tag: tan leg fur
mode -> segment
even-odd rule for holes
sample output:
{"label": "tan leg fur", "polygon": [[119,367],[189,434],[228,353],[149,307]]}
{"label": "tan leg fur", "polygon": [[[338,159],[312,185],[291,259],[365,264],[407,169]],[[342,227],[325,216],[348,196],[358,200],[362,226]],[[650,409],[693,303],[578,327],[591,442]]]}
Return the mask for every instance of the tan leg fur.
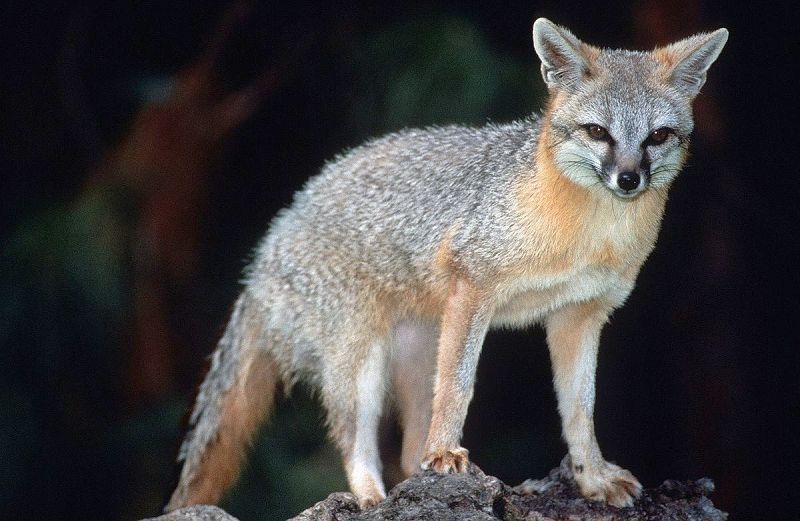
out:
{"label": "tan leg fur", "polygon": [[491,316],[491,302],[482,291],[466,279],[454,278],[444,310],[438,347],[437,371],[434,392],[431,425],[422,466],[444,473],[465,471],[468,463],[468,451],[459,445],[468,406],[472,396],[478,358]]}
{"label": "tan leg fur", "polygon": [[595,302],[573,305],[555,312],[547,320],[547,337],[552,361],[555,384],[563,426],[563,433],[568,445],[575,479],[583,495],[591,499],[606,501],[610,504],[619,507],[632,505],[633,499],[640,495],[641,485],[630,472],[606,461],[602,455],[595,437],[593,420],[596,362],[600,331],[607,318],[609,308],[601,302]]}

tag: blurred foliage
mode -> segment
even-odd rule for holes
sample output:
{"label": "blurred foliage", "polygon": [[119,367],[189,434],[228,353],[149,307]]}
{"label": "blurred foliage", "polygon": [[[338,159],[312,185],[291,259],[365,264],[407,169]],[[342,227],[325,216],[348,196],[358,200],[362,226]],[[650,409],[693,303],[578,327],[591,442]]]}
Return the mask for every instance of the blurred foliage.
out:
{"label": "blurred foliage", "polygon": [[[48,210],[27,220],[0,250],[0,378],[6,385],[0,400],[0,416],[3,420],[0,442],[4,448],[0,492],[5,512],[46,515],[55,497],[28,505],[24,493],[31,489],[55,489],[65,493],[61,511],[80,504],[81,488],[89,486],[108,491],[111,499],[128,462],[117,457],[123,444],[114,431],[124,417],[123,378],[125,367],[125,339],[130,302],[127,242],[130,236],[131,202],[126,194],[109,190],[90,190],[71,204]],[[97,505],[99,511],[112,505]]]}
{"label": "blurred foliage", "polygon": [[306,388],[299,386],[292,391],[290,400],[281,402],[276,413],[261,431],[261,435],[246,463],[246,469],[237,485],[222,504],[223,508],[243,519],[287,519],[335,491],[348,490],[339,454],[332,445],[327,443],[322,410]]}
{"label": "blurred foliage", "polygon": [[436,17],[429,19],[411,21],[381,32],[369,38],[355,50],[352,62],[354,81],[351,114],[353,126],[368,135],[414,126],[454,123],[481,125],[491,117],[501,120],[517,118],[533,110],[544,93],[533,59],[524,62],[496,53],[478,27],[466,19],[455,17]]}

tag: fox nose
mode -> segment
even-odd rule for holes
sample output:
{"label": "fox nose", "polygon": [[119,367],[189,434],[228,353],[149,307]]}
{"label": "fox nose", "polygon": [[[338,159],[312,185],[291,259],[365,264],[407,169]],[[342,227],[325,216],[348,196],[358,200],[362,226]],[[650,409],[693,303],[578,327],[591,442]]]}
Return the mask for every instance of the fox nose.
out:
{"label": "fox nose", "polygon": [[641,180],[640,175],[637,173],[632,171],[620,173],[617,178],[617,184],[621,189],[626,191],[630,191],[634,190],[639,187]]}

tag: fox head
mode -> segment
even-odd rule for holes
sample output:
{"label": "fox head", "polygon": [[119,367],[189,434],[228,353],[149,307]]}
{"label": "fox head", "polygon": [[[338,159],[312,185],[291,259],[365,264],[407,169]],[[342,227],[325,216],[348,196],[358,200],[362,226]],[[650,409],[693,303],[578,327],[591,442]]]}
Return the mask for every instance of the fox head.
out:
{"label": "fox head", "polygon": [[620,198],[634,198],[649,188],[669,185],[681,168],[686,157],[693,122],[691,104],[706,81],[706,72],[719,55],[729,36],[726,29],[696,35],[650,52],[600,49],[583,43],[566,29],[540,17],[533,25],[534,47],[541,61],[541,72],[551,94],[549,113],[549,143],[554,161],[561,171],[574,182],[587,188],[604,187]]}

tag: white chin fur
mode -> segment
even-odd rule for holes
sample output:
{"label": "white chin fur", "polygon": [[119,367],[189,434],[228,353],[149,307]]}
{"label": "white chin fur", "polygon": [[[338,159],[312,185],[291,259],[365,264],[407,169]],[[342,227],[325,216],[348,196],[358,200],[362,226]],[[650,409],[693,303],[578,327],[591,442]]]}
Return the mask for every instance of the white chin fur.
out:
{"label": "white chin fur", "polygon": [[634,199],[646,190],[646,188],[639,189],[630,192],[626,192],[622,190],[617,188],[613,188],[609,187],[609,189],[614,195],[623,199],[628,199],[626,200]]}

